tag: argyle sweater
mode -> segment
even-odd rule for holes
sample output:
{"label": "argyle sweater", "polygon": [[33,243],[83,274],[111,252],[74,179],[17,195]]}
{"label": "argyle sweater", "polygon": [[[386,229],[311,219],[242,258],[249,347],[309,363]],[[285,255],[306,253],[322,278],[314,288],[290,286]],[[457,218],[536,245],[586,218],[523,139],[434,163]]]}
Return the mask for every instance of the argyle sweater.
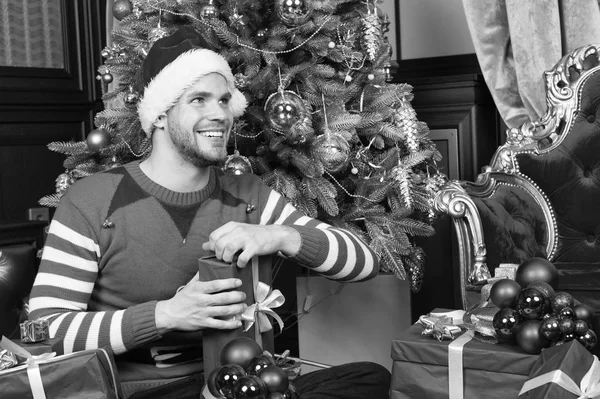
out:
{"label": "argyle sweater", "polygon": [[174,192],[156,184],[143,173],[138,161],[82,179],[72,186],[62,198],[51,223],[39,270],[32,289],[29,305],[31,319],[44,318],[50,321],[50,336],[64,337],[64,353],[107,346],[117,355],[161,339],[155,324],[155,309],[157,301],[172,298],[179,287],[188,283],[198,270],[198,258],[210,254],[201,248],[211,232],[229,221],[259,224],[283,224],[293,226],[301,236],[301,251],[290,259],[331,279],[349,282],[369,279],[378,273],[378,258],[361,240],[348,231],[332,227],[302,214],[254,175],[230,176],[212,167],[207,186],[201,190],[187,193]]}

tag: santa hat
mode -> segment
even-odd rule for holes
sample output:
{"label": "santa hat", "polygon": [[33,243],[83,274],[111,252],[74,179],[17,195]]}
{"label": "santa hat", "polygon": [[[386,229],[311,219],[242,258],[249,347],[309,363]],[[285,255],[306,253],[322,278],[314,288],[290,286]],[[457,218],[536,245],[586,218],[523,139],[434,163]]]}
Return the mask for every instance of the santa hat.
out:
{"label": "santa hat", "polygon": [[159,117],[177,103],[182,94],[202,77],[210,73],[220,73],[226,80],[228,89],[232,97],[229,103],[230,108],[234,117],[241,116],[247,106],[247,102],[244,96],[234,85],[234,78],[229,65],[223,56],[205,47],[210,47],[191,27],[182,27],[171,35],[157,40],[150,49],[142,65],[144,92],[138,103],[138,113],[142,128],[149,137],[155,129],[153,125]]}

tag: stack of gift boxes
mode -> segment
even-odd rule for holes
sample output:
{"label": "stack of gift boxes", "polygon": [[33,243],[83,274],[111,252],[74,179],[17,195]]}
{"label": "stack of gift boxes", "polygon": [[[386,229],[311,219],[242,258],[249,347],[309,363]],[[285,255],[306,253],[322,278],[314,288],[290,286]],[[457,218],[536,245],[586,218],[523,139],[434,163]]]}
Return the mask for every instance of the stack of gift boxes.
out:
{"label": "stack of gift boxes", "polygon": [[554,266],[545,259],[533,258],[520,265],[503,265],[495,270],[495,275],[481,291],[481,302],[466,311],[455,311],[436,309],[427,315],[421,316],[417,322],[392,343],[393,373],[390,399],[425,398],[448,398],[455,399],[484,397],[488,399],[521,398],[587,398],[600,397],[600,362],[590,351],[597,343],[596,333],[591,329],[593,315],[591,309],[577,302],[566,292],[553,292],[558,282],[558,274]]}
{"label": "stack of gift boxes", "polygon": [[89,350],[63,355],[63,339],[50,338],[47,320],[36,320],[21,323],[21,339],[14,342],[5,337],[0,337],[0,398],[8,399],[78,397],[88,397],[114,399],[121,397],[117,371],[112,355],[104,349]]}

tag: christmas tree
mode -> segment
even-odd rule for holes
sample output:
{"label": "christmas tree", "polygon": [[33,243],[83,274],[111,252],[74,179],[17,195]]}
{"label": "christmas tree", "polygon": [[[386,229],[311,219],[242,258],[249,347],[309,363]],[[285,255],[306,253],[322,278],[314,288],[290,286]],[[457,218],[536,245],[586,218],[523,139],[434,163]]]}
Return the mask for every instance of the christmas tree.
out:
{"label": "christmas tree", "polygon": [[247,97],[249,105],[246,114],[237,121],[230,138],[230,155],[223,166],[226,173],[255,173],[307,215],[358,234],[380,255],[383,271],[392,272],[401,279],[409,279],[412,291],[417,292],[422,284],[425,254],[414,242],[415,238],[434,234],[432,199],[445,177],[434,167],[440,155],[428,137],[428,127],[418,120],[410,103],[412,96],[409,84],[390,84],[390,49],[385,36],[389,23],[379,7],[382,0],[115,0],[112,15],[121,22],[111,33],[113,43],[101,52],[106,62],[98,68],[98,77],[103,83],[104,110],[95,116],[95,128],[82,142],[55,142],[48,145],[50,149],[66,155],[65,172],[57,178],[56,192],[41,199],[41,205],[55,206],[73,181],[145,156],[152,146],[140,127],[136,105],[143,89],[140,84],[140,66],[152,43],[183,25],[191,26],[228,60],[235,75],[236,84]]}

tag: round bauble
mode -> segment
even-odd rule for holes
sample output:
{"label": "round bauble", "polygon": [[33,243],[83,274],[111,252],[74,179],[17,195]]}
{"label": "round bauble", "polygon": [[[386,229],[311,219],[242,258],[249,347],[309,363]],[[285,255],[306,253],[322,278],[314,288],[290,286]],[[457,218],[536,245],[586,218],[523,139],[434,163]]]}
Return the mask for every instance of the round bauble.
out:
{"label": "round bauble", "polygon": [[108,72],[105,72],[101,77],[102,82],[106,83],[107,84],[111,84],[109,83],[113,82],[114,78],[112,74]]}
{"label": "round bauble", "polygon": [[589,328],[588,323],[583,320],[576,320],[575,323],[575,331],[574,331],[576,335],[580,336],[585,334]]}
{"label": "round bauble", "polygon": [[575,313],[576,317],[577,320],[581,320],[585,321],[589,326],[593,325],[593,321],[594,313],[592,309],[588,306],[584,304],[581,303],[574,306],[573,309]]}
{"label": "round bauble", "polygon": [[94,129],[87,134],[86,141],[89,151],[93,152],[97,152],[109,146],[111,141],[111,137],[109,133],[101,129]]}
{"label": "round bauble", "polygon": [[274,366],[275,363],[271,357],[263,354],[262,354],[252,359],[246,369],[248,373],[252,375],[256,375],[263,369],[269,366]]}
{"label": "round bauble", "polygon": [[516,308],[522,317],[529,320],[542,318],[545,313],[547,313],[550,308],[549,299],[536,288],[525,288],[520,291],[516,301]]}
{"label": "round bauble", "polygon": [[220,360],[221,364],[236,364],[246,369],[252,359],[262,354],[262,348],[253,339],[246,337],[238,337],[227,343],[223,348],[220,355]]}
{"label": "round bauble", "polygon": [[564,319],[560,319],[558,325],[559,323],[559,328],[562,334],[569,334],[574,333],[575,329],[575,323],[572,319],[566,318]]}
{"label": "round bauble", "polygon": [[284,134],[296,124],[307,117],[307,109],[301,97],[296,92],[284,90],[279,90],[268,97],[264,105],[264,109],[267,121],[271,128],[279,133]]}
{"label": "round bauble", "polygon": [[525,288],[530,284],[536,282],[546,282],[554,289],[556,289],[558,284],[558,272],[555,266],[549,261],[543,258],[535,257],[525,261],[519,265],[516,272],[515,279],[521,287]]}
{"label": "round bauble", "polygon": [[521,290],[520,286],[516,281],[509,279],[503,279],[494,283],[491,288],[490,293],[490,300],[500,309],[504,308],[509,307],[511,308],[515,306],[517,296],[518,296]]}
{"label": "round bauble", "polygon": [[216,377],[220,370],[221,370],[221,366],[217,368],[213,369],[206,379],[206,385],[209,391],[215,398],[220,399],[225,399],[225,398],[218,390],[216,386]]}
{"label": "round bauble", "polygon": [[283,394],[288,388],[289,384],[289,380],[286,372],[282,368],[272,365],[264,368],[259,371],[257,375],[265,385],[269,393],[277,392]]}
{"label": "round bauble", "polygon": [[275,0],[275,9],[277,17],[285,24],[289,26],[297,26],[308,21],[312,13],[312,8],[307,0]]}
{"label": "round bauble", "polygon": [[121,20],[132,13],[133,9],[132,3],[128,0],[116,0],[113,4],[112,10],[114,19]]}
{"label": "round bauble", "polygon": [[597,335],[596,334],[593,330],[589,329],[588,330],[588,331],[584,333],[584,334],[577,337],[578,341],[585,347],[589,350],[593,349],[596,345],[598,341]]}
{"label": "round bauble", "polygon": [[555,314],[559,314],[563,308],[569,308],[574,309],[575,304],[574,298],[569,293],[563,292],[558,292],[551,298],[550,302],[552,310]]}
{"label": "round bauble", "polygon": [[236,364],[227,364],[219,368],[217,373],[215,377],[215,385],[217,392],[226,397],[231,397],[233,394],[233,388],[234,386],[240,378],[246,375],[246,373],[242,367]]}
{"label": "round bauble", "polygon": [[547,347],[551,343],[543,337],[540,333],[541,320],[526,320],[517,327],[515,336],[518,346],[527,353],[532,354],[539,354],[543,348]]}
{"label": "round bauble", "polygon": [[267,389],[263,382],[256,376],[252,375],[249,375],[241,377],[234,386],[233,391],[233,398],[238,399],[265,399],[267,395]]}
{"label": "round bauble", "polygon": [[333,173],[339,172],[345,169],[349,161],[350,148],[349,144],[343,136],[337,133],[327,133],[316,137],[311,146],[311,152],[314,158],[320,161],[328,172]]}
{"label": "round bauble", "polygon": [[561,309],[559,313],[558,311],[557,317],[561,320],[564,319],[568,319],[575,320],[576,318],[575,312],[569,307],[568,307]]}
{"label": "round bauble", "polygon": [[549,299],[553,297],[555,295],[555,291],[549,283],[538,281],[540,282],[535,282],[528,285],[527,288],[535,288],[544,293]]}
{"label": "round bauble", "polygon": [[559,320],[555,317],[550,317],[542,320],[540,327],[540,333],[543,337],[549,341],[554,341],[560,338],[562,333],[559,327]]}
{"label": "round bauble", "polygon": [[218,18],[220,14],[219,10],[215,5],[211,4],[206,4],[208,5],[203,6],[200,11],[200,17],[203,19],[214,19]]}
{"label": "round bauble", "polygon": [[224,164],[223,169],[224,172],[229,175],[234,175],[251,174],[253,171],[252,166],[250,162],[247,157],[240,155],[238,151],[235,151],[235,153],[228,156]]}
{"label": "round bauble", "polygon": [[518,312],[514,309],[506,307],[502,309],[495,314],[493,320],[493,326],[500,342],[509,342],[514,340],[516,326],[521,322],[521,317]]}
{"label": "round bauble", "polygon": [[562,334],[562,341],[564,342],[568,342],[576,338],[575,334],[573,333],[564,333],[566,334]]}

